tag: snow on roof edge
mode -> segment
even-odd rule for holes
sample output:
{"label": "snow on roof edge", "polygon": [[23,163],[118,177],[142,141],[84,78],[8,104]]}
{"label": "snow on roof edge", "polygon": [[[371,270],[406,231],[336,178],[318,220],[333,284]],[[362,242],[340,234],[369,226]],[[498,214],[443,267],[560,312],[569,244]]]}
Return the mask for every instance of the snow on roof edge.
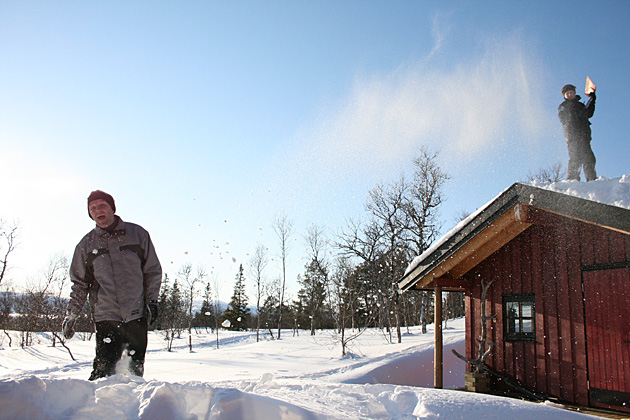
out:
{"label": "snow on roof edge", "polygon": [[[623,208],[630,209],[630,174],[625,174],[620,177],[612,178],[600,177],[596,180],[588,182],[583,182],[572,180],[567,180],[555,182],[548,182],[534,181],[530,183],[522,183],[534,187],[584,199],[614,206]],[[459,223],[443,236],[435,242],[419,256],[415,257],[406,270],[404,274],[405,276],[415,268],[431,254],[440,247],[473,219],[483,211],[509,188],[505,188],[502,192]]]}

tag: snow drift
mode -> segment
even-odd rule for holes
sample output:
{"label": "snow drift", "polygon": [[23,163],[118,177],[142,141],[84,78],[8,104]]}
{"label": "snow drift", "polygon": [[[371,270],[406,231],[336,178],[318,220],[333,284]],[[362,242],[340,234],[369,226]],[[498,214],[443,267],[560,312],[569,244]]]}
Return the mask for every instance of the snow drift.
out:
{"label": "snow drift", "polygon": [[[95,343],[75,337],[68,343],[78,361],[72,361],[63,347],[51,347],[48,340],[26,349],[7,347],[7,340],[0,340],[0,419],[77,419],[110,420],[124,419],[181,420],[207,419],[214,420],[270,420],[463,419],[477,418],[526,420],[551,418],[555,420],[590,418],[579,413],[567,411],[551,404],[540,404],[493,396],[469,393],[453,389],[433,390],[433,333],[423,334],[415,326],[405,334],[402,343],[392,343],[381,331],[371,330],[352,343],[350,356],[342,357],[337,337],[331,332],[320,332],[315,338],[307,334],[292,337],[288,331],[281,340],[255,341],[255,334],[221,331],[219,349],[213,333],[194,335],[194,351],[187,351],[188,336],[179,339],[173,352],[167,352],[161,335],[151,332],[144,379],[120,374],[93,382],[88,381]],[[450,388],[463,387],[464,363],[445,351],[445,385]],[[445,346],[463,351],[464,323],[461,319],[450,322],[444,332]]]}

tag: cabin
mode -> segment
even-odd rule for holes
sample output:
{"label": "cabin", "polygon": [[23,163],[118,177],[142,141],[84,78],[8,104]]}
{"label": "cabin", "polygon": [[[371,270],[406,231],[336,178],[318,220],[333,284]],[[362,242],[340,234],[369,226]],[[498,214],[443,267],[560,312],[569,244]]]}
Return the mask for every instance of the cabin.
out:
{"label": "cabin", "polygon": [[436,387],[441,387],[441,327],[441,291],[464,291],[466,311],[466,358],[473,359],[478,355],[478,343],[485,325],[486,342],[493,345],[484,362],[491,380],[490,386],[495,390],[522,389],[541,396],[572,404],[630,411],[630,210],[530,185],[516,183],[465,220],[413,261],[399,284],[400,290],[434,290],[436,294]]}

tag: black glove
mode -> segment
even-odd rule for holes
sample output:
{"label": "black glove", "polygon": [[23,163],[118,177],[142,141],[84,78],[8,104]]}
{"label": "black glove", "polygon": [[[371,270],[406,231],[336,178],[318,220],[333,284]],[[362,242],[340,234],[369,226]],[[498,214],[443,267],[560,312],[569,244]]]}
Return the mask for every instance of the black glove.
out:
{"label": "black glove", "polygon": [[596,95],[594,90],[593,92],[592,92],[588,94],[589,98],[593,99],[591,100],[594,101],[596,100]]}
{"label": "black glove", "polygon": [[157,323],[158,315],[158,304],[157,300],[151,300],[147,306],[148,308],[148,325],[149,327],[153,327]]}
{"label": "black glove", "polygon": [[71,339],[74,335],[75,332],[74,328],[76,323],[77,318],[76,315],[72,314],[68,314],[65,318],[62,324],[62,328],[63,334],[66,339]]}

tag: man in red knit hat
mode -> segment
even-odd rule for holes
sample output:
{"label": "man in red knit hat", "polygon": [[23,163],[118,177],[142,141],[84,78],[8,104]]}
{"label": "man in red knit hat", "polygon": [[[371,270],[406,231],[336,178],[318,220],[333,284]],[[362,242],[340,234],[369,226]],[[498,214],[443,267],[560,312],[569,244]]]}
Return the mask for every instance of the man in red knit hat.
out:
{"label": "man in red knit hat", "polygon": [[161,266],[148,232],[139,225],[123,221],[117,214],[113,196],[97,189],[90,194],[87,201],[89,215],[96,223],[95,228],[83,237],[76,247],[70,269],[72,288],[66,316],[63,323],[63,334],[67,340],[73,337],[75,324],[88,296],[96,328],[96,354],[90,380],[106,377],[116,373],[116,366],[125,351],[130,357],[129,372],[140,377],[144,372],[144,362],[147,344],[148,323],[154,323],[157,319],[157,304],[162,274]]}

